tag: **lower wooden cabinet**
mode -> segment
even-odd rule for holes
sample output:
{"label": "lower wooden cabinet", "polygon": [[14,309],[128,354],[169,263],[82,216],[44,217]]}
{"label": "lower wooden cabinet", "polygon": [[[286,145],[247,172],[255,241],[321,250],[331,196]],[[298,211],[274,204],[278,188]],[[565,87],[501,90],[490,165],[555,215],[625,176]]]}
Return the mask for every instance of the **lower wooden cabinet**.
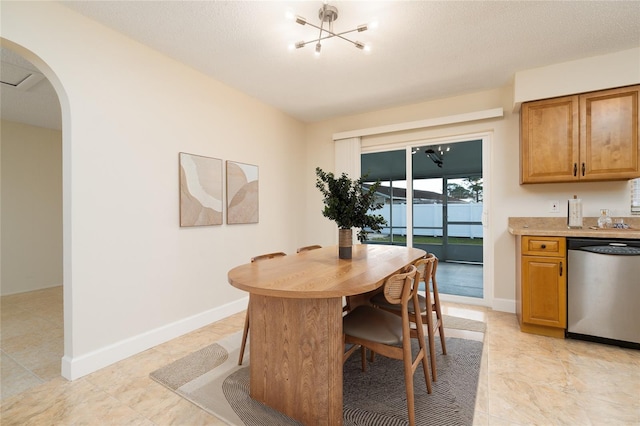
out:
{"label": "lower wooden cabinet", "polygon": [[547,237],[521,236],[520,240],[518,258],[517,313],[522,331],[563,338],[567,320],[566,265],[566,239],[562,237]]}

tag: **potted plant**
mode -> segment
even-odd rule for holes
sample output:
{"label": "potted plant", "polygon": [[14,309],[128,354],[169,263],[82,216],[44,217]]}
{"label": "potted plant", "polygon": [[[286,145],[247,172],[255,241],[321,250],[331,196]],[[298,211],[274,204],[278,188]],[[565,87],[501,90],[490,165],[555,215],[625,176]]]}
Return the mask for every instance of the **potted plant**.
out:
{"label": "potted plant", "polygon": [[337,223],[339,230],[339,258],[344,259],[350,259],[352,250],[352,228],[359,228],[358,238],[361,242],[367,240],[369,231],[379,232],[387,221],[380,215],[370,214],[369,211],[380,209],[383,205],[375,202],[375,194],[380,184],[379,180],[367,188],[363,186],[366,176],[356,180],[350,179],[344,172],[337,179],[333,173],[327,173],[317,166],[316,171],[316,187],[322,192],[324,204],[323,215]]}

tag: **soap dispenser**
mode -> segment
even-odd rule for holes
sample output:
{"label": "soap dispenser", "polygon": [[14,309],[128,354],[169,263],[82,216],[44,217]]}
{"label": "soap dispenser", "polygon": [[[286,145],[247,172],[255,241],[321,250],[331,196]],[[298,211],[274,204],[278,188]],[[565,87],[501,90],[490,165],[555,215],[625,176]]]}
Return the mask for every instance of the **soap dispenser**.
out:
{"label": "soap dispenser", "polygon": [[583,224],[582,207],[582,202],[580,198],[579,200],[575,194],[573,198],[568,200],[567,224],[569,228],[582,228]]}
{"label": "soap dispenser", "polygon": [[599,229],[600,228],[611,228],[612,226],[612,219],[609,215],[609,210],[607,209],[601,209],[600,212],[600,216],[597,221]]}

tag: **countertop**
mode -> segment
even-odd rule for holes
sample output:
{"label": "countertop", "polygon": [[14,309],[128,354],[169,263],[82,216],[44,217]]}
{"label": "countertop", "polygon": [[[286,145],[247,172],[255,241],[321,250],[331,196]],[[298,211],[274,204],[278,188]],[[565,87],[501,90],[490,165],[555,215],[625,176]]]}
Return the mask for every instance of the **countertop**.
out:
{"label": "countertop", "polygon": [[[636,239],[640,239],[640,217],[637,216],[633,217],[623,217],[624,222],[631,227],[628,229],[618,229],[614,228],[604,229],[597,228],[597,217],[584,217],[582,229],[568,228],[566,218],[550,217],[510,217],[508,221],[508,231],[513,235],[576,237],[603,238]],[[596,229],[589,228],[594,226]]]}

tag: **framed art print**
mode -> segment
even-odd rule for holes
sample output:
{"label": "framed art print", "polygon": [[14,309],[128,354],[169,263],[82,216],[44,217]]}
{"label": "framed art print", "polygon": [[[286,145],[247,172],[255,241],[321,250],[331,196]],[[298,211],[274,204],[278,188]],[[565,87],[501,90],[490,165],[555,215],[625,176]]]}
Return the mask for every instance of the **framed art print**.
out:
{"label": "framed art print", "polygon": [[186,227],[216,225],[222,225],[223,196],[222,191],[222,160],[218,159],[185,153],[179,153],[180,183],[180,227]]}
{"label": "framed art print", "polygon": [[259,186],[258,171],[258,166],[231,161],[227,161],[226,173],[227,193],[227,224],[237,224],[258,223],[259,214],[258,190]]}

